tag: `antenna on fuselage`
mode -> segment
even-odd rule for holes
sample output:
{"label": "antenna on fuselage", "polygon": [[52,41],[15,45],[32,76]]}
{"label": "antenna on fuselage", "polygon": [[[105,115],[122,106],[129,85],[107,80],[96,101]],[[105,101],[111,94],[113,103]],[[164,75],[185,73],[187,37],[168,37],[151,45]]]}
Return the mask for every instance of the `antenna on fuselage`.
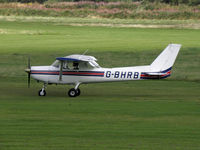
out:
{"label": "antenna on fuselage", "polygon": [[79,59],[89,51],[88,49],[81,55],[80,55]]}
{"label": "antenna on fuselage", "polygon": [[88,49],[81,55],[85,55],[89,50]]}

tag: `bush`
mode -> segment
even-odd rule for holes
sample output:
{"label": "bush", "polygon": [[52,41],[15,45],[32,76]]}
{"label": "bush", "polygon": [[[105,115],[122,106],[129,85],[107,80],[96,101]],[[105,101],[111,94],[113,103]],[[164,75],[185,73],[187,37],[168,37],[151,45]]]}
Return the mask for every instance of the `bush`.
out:
{"label": "bush", "polygon": [[45,2],[45,4],[32,3],[28,4],[12,3],[5,3],[0,5],[0,15],[24,15],[47,16],[58,16],[79,17],[83,17],[94,16],[108,18],[120,18],[143,19],[200,19],[200,6],[189,6],[182,4],[179,6],[172,6],[168,4],[158,3],[150,3],[146,2],[141,3],[135,2],[112,2],[108,3],[102,2],[94,3],[96,2],[59,2],[53,3]]}

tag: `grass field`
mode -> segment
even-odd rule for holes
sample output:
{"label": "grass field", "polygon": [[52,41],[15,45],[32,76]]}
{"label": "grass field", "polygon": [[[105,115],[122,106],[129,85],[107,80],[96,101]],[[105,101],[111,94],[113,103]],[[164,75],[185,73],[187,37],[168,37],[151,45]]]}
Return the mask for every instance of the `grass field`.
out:
{"label": "grass field", "polygon": [[[136,28],[85,26],[75,26],[65,25],[65,21],[61,21],[57,23],[49,21],[30,21],[2,19],[0,21],[0,134],[0,150],[32,150],[36,149],[47,150],[59,149],[100,150],[104,149],[113,150],[119,149],[136,150],[195,150],[200,149],[200,79],[199,75],[200,57],[200,30],[194,29],[160,28],[152,29]],[[25,68],[27,64],[27,57],[31,55],[31,65],[50,65],[55,59],[55,57],[68,55],[74,53],[82,53],[89,48],[88,55],[93,55],[99,59],[99,65],[107,67],[124,66],[143,65],[151,63],[155,58],[169,43],[179,43],[183,45],[174,67],[173,72],[171,77],[165,80],[91,84],[81,86],[82,96],[75,98],[69,98],[66,94],[70,86],[52,85],[47,88],[47,97],[38,97],[37,92],[43,85],[32,80],[31,89],[27,89]]]}

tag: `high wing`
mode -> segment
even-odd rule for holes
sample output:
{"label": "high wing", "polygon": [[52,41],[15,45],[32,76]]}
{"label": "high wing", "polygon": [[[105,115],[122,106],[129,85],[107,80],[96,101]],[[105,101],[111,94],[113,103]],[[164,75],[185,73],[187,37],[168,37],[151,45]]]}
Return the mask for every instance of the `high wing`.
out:
{"label": "high wing", "polygon": [[96,57],[86,55],[82,55],[74,54],[76,55],[71,55],[63,57],[57,57],[56,60],[63,61],[69,61],[82,62],[80,61],[84,62],[88,62],[91,66],[96,68],[100,68],[99,64],[95,62],[98,60],[95,58]]}
{"label": "high wing", "polygon": [[60,65],[61,63],[60,68],[59,78],[60,82],[62,79],[63,63],[66,62],[79,62],[77,63],[87,62],[91,67],[96,68],[100,68],[99,64],[96,62],[97,60],[96,58],[92,56],[84,55],[74,54],[76,55],[71,55],[63,57],[57,57],[56,60],[60,61]]}

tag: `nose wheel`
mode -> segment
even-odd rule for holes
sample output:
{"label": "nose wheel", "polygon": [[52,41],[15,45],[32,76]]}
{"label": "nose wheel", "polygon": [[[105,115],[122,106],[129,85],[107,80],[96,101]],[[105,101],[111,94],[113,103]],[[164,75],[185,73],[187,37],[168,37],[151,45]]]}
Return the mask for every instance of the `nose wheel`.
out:
{"label": "nose wheel", "polygon": [[43,89],[42,89],[38,91],[38,95],[41,96],[46,96],[46,91]]}
{"label": "nose wheel", "polygon": [[74,97],[79,96],[81,92],[79,88],[75,89],[76,88],[73,88],[69,90],[68,93],[69,97]]}
{"label": "nose wheel", "polygon": [[46,89],[46,84],[44,84],[42,89],[38,91],[38,95],[41,96],[46,96],[46,94],[45,87]]}

